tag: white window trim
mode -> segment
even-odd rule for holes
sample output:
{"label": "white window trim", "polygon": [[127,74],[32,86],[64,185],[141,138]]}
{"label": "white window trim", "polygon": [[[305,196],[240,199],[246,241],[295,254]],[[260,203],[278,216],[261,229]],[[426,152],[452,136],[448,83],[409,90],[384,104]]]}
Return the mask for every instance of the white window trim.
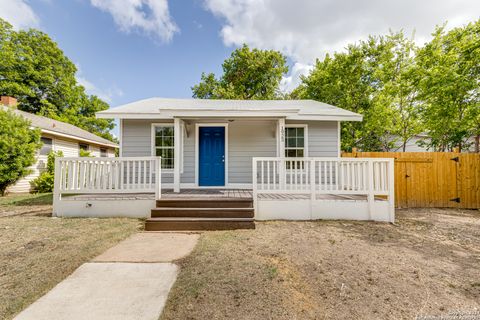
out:
{"label": "white window trim", "polygon": [[[170,127],[174,128],[174,123],[168,122],[164,123],[152,123],[151,126],[151,156],[156,156],[155,137],[155,127],[163,126],[164,127]],[[184,173],[183,149],[184,139],[183,126],[184,126],[182,123],[182,127],[180,131],[181,133],[180,140],[179,138],[180,144],[180,173]],[[170,169],[163,169],[161,170],[165,173],[172,173],[174,172],[174,168]]]}
{"label": "white window trim", "polygon": [[304,128],[304,157],[309,157],[309,150],[308,145],[309,147],[308,134],[308,125],[306,124],[285,124],[285,134],[284,132],[285,138],[285,146],[283,151],[282,149],[283,155],[285,155],[285,151],[287,147],[287,140],[286,129],[289,128]]}
{"label": "white window trim", "polygon": [[217,188],[220,186],[199,186],[199,127],[225,127],[225,176],[224,187],[227,187],[229,185],[228,178],[228,147],[229,143],[228,142],[228,123],[224,123],[220,122],[221,123],[196,123],[195,126],[195,168],[194,172],[195,178],[195,187],[206,188]]}

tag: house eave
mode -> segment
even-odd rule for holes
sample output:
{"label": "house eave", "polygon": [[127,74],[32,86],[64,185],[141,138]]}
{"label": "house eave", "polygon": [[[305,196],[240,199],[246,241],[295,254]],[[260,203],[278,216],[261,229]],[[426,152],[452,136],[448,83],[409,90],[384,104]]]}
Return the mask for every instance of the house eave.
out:
{"label": "house eave", "polygon": [[114,144],[109,144],[96,141],[89,139],[83,138],[73,135],[66,134],[50,130],[44,129],[40,129],[42,133],[43,133],[64,138],[85,142],[101,146],[103,146],[111,148],[118,148],[118,145]]}

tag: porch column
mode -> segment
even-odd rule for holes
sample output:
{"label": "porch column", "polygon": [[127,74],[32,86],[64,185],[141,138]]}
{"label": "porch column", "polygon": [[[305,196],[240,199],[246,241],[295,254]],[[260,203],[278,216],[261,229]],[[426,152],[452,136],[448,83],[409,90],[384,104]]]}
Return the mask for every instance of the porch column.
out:
{"label": "porch column", "polygon": [[180,155],[181,141],[181,120],[178,118],[174,118],[174,177],[173,186],[174,192],[180,192],[180,161],[181,153]]}
{"label": "porch column", "polygon": [[280,189],[285,190],[286,170],[285,172],[286,167],[285,158],[285,118],[279,118],[278,121],[277,135],[278,139],[278,143],[277,148],[278,146],[277,155],[280,159],[279,164],[279,179]]}

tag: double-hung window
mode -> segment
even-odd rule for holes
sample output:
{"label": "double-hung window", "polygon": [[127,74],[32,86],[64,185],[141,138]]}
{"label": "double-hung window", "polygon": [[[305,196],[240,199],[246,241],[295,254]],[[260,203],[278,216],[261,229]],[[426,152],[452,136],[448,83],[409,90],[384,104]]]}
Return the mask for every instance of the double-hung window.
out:
{"label": "double-hung window", "polygon": [[161,161],[162,169],[174,169],[174,126],[167,124],[160,124],[158,125],[154,125],[153,130],[154,145],[153,148],[154,148],[153,152],[155,156],[161,156]]}
{"label": "double-hung window", "polygon": [[291,158],[300,157],[308,157],[307,146],[307,125],[286,125],[285,144],[285,157]]}

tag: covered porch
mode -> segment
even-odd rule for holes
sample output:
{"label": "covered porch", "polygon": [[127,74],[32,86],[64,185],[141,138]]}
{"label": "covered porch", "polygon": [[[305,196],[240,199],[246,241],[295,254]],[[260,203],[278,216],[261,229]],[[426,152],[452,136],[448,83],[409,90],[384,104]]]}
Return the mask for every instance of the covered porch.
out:
{"label": "covered porch", "polygon": [[[183,188],[178,191],[162,184],[162,176],[161,159],[157,157],[131,158],[56,158],[54,205],[54,214],[58,216],[122,216],[151,218],[153,210],[158,209],[160,200],[175,206],[182,202],[191,202],[190,213],[195,209],[201,211],[197,200],[201,200],[202,210],[212,207],[220,208],[227,202],[237,204],[238,209],[240,202],[230,202],[236,199],[250,201],[254,220],[285,219],[290,220],[340,219],[394,221],[394,202],[393,159],[315,158],[291,158],[273,157],[252,159],[252,188],[239,189],[229,188]],[[223,206],[227,212],[233,207]]]}

